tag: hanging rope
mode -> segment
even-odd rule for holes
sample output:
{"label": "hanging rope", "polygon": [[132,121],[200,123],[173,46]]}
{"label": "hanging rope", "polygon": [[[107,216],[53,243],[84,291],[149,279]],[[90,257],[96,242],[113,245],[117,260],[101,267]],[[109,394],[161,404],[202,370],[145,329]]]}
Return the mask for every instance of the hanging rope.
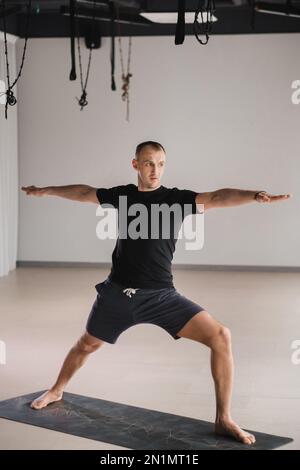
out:
{"label": "hanging rope", "polygon": [[[83,80],[83,76],[81,56],[80,40],[79,23],[79,19],[77,22],[77,42],[79,61],[80,77],[81,87],[82,93],[80,99],[76,98],[80,107],[81,112],[88,103],[87,98],[87,91],[86,91],[89,75],[93,48],[91,46],[89,52],[87,71],[86,74],[85,83]],[[95,20],[96,0],[93,0],[93,20],[94,32],[95,30]]]}
{"label": "hanging rope", "polygon": [[3,25],[4,36],[5,50],[6,69],[7,75],[7,89],[5,93],[6,97],[5,112],[5,119],[7,119],[8,105],[13,106],[17,103],[16,99],[13,92],[13,88],[16,84],[21,75],[24,63],[27,44],[29,29],[29,23],[31,8],[31,4],[32,0],[28,0],[27,11],[27,16],[25,32],[25,41],[23,51],[21,64],[19,72],[16,78],[12,84],[10,84],[10,76],[8,56],[7,36],[6,19],[6,15],[5,11],[6,1],[2,0]]}
{"label": "hanging rope", "polygon": [[132,39],[130,35],[128,42],[128,53],[127,68],[127,72],[125,75],[125,71],[123,53],[121,37],[121,30],[120,23],[119,10],[118,6],[116,6],[118,30],[118,39],[120,56],[122,75],[122,79],[123,83],[122,88],[123,91],[122,96],[122,100],[126,102],[126,120],[129,121],[129,105],[130,101],[129,96],[129,91],[130,79],[133,75],[130,72],[131,50],[132,44]]}
{"label": "hanging rope", "polygon": [[[213,23],[212,18],[216,10],[215,7],[215,0],[198,0],[198,4],[197,8],[195,12],[195,16],[193,26],[194,33],[196,38],[202,45],[206,45],[209,39],[209,35],[212,31],[212,27]],[[204,42],[199,36],[199,34],[205,35],[206,39]],[[206,15],[206,22],[203,21],[203,13],[207,14]],[[198,21],[199,12],[201,16],[201,24]]]}

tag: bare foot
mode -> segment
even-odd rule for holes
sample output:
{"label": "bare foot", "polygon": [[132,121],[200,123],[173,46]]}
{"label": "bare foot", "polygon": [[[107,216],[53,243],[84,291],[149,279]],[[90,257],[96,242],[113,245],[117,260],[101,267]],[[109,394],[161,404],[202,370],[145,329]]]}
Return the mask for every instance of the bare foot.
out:
{"label": "bare foot", "polygon": [[224,420],[217,420],[215,424],[215,433],[220,435],[233,437],[237,440],[245,444],[249,445],[254,444],[256,440],[255,436],[243,430],[231,419]]}
{"label": "bare foot", "polygon": [[40,396],[33,401],[30,406],[34,409],[40,409],[46,407],[48,404],[61,400],[62,398],[63,393],[56,392],[51,390],[48,390]]}

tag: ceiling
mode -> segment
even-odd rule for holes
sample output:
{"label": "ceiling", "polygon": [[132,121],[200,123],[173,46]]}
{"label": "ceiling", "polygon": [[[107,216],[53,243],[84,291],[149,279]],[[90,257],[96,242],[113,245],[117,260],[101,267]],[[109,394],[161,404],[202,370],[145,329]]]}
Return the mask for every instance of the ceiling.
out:
{"label": "ceiling", "polygon": [[[251,28],[251,0],[215,0],[216,9],[215,15],[219,20],[213,24],[212,34],[243,34],[286,33],[300,32],[300,18],[291,17],[255,12],[255,30]],[[119,7],[120,15],[126,22],[120,23],[120,31],[122,36],[175,36],[176,24],[170,24],[152,23],[142,18],[139,14],[143,12],[177,12],[178,0],[115,0]],[[32,0],[32,5],[29,36],[33,38],[62,37],[70,37],[70,19],[68,15],[70,2],[66,0]],[[25,36],[26,14],[26,6],[29,0],[6,0],[5,4],[10,14],[6,18],[7,32],[21,37]],[[97,19],[97,30],[102,37],[111,35],[111,25],[109,19],[109,1],[97,0],[96,16],[107,17],[107,20]],[[78,12],[82,15],[93,16],[93,1],[82,0],[77,2]],[[92,19],[81,18],[78,22],[80,35],[84,35],[93,26]],[[199,0],[186,0],[186,11],[195,11]],[[185,35],[194,35],[192,24],[185,24]],[[279,0],[272,0],[272,4],[285,5],[285,1]],[[0,30],[3,30],[2,11],[0,7]],[[295,6],[300,8],[300,0],[292,2]],[[119,35],[119,29],[115,34]]]}

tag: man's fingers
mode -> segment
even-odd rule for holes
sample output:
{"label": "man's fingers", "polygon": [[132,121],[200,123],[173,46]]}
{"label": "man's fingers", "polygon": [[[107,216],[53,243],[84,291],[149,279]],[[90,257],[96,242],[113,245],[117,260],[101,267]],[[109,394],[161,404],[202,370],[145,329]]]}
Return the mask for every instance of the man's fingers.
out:
{"label": "man's fingers", "polygon": [[274,202],[282,200],[286,200],[293,196],[292,195],[291,193],[279,195],[273,195],[266,193],[261,193],[258,198],[259,202],[266,203]]}
{"label": "man's fingers", "polygon": [[285,195],[280,195],[270,196],[270,201],[272,202],[280,200],[288,199],[293,195],[289,194],[283,194]]}
{"label": "man's fingers", "polygon": [[37,192],[38,187],[37,189],[36,187],[32,185],[33,186],[23,187],[22,186],[22,190],[26,192],[27,195],[32,194],[38,193]]}
{"label": "man's fingers", "polygon": [[26,192],[27,195],[30,191],[32,189],[29,187],[22,187],[22,190]]}

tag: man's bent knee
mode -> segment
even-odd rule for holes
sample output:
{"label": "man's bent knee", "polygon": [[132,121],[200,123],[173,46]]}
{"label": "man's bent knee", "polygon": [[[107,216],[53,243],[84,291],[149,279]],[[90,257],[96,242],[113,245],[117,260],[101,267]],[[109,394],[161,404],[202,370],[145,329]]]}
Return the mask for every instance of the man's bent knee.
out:
{"label": "man's bent knee", "polygon": [[78,351],[85,353],[91,353],[97,350],[100,346],[104,344],[104,341],[101,340],[93,336],[86,332],[79,338],[79,339],[76,344],[75,347]]}
{"label": "man's bent knee", "polygon": [[190,320],[187,323],[176,335],[199,342],[215,350],[222,350],[225,348],[229,349],[231,342],[231,337],[230,330],[224,326],[212,317],[208,312],[203,310],[197,314]]}
{"label": "man's bent knee", "polygon": [[211,349],[216,350],[220,350],[229,349],[231,346],[231,333],[229,329],[230,328],[224,327],[222,324],[218,330],[210,339],[208,343],[208,345]]}

